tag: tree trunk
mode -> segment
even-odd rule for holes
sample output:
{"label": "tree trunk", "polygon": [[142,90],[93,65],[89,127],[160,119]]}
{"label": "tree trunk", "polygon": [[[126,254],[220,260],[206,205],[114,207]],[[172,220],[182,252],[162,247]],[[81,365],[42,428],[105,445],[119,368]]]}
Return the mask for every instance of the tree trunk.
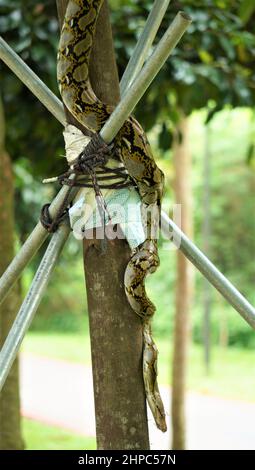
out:
{"label": "tree trunk", "polygon": [[[98,449],[149,449],[147,414],[142,374],[142,330],[140,321],[127,302],[123,286],[125,268],[130,257],[130,250],[125,240],[106,240],[106,251],[102,253],[100,240],[84,240],[84,259],[90,327],[96,421]],[[105,2],[99,16],[90,67],[90,77],[95,93],[103,101],[115,106],[119,99],[119,84],[113,45],[107,2]],[[63,0],[57,3],[68,3]]]}
{"label": "tree trunk", "polygon": [[[211,216],[210,212],[211,200],[211,190],[210,186],[211,180],[210,135],[209,123],[205,128],[205,139],[204,162],[204,213],[202,229],[203,235],[203,248],[206,255],[210,258],[210,249],[211,227]],[[204,327],[203,331],[204,341],[204,357],[206,374],[208,374],[210,370],[211,354],[211,314],[212,294],[212,290],[211,286],[207,280],[203,278],[203,293],[204,315]]]}
{"label": "tree trunk", "polygon": [[[185,449],[185,386],[186,376],[187,354],[190,326],[189,314],[191,305],[193,285],[191,264],[178,249],[177,256],[176,302],[175,313],[174,346],[173,357],[172,394],[172,421],[173,433],[172,448],[175,450]],[[182,116],[178,126],[178,130],[182,136],[181,143],[176,135],[174,146],[175,184],[176,203],[181,204],[182,216],[182,230],[190,237],[192,237],[192,199],[191,176],[191,155],[188,144],[188,117]]]}
{"label": "tree trunk", "polygon": [[[0,98],[0,228],[0,275],[4,272],[14,255],[14,201],[13,178],[11,162],[10,158],[5,149],[4,119],[4,115],[2,103]],[[12,450],[23,449],[24,445],[21,434],[20,411],[19,383],[18,360],[16,360],[11,370],[8,378],[2,390],[0,397],[0,450]],[[17,285],[7,297],[0,307],[0,347],[2,347],[8,333],[17,313],[19,297],[18,287]]]}
{"label": "tree trunk", "polygon": [[219,346],[226,349],[228,346],[229,341],[229,337],[228,320],[227,313],[224,308],[224,306],[221,310],[221,305],[219,302],[219,307],[218,307],[221,313],[220,317],[219,318]]}

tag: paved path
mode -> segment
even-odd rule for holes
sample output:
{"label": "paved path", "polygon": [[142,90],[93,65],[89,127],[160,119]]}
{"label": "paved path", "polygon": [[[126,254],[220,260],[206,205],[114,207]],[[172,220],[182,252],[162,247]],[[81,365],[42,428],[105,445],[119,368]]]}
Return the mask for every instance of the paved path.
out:
{"label": "paved path", "polygon": [[[90,367],[84,365],[27,354],[21,354],[21,388],[22,412],[24,416],[39,421],[58,426],[82,435],[95,436],[95,425],[92,375]],[[193,393],[187,393],[187,440],[189,449],[255,449],[255,403],[250,403],[234,400],[229,400]],[[151,449],[169,449],[170,433],[163,434],[157,430],[150,414],[149,420]],[[166,387],[161,387],[163,400],[169,416],[170,389]]]}

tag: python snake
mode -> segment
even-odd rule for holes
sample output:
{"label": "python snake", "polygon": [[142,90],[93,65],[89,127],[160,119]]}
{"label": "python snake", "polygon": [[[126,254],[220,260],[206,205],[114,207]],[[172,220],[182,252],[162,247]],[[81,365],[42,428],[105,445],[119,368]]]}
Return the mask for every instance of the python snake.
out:
{"label": "python snake", "polygon": [[[69,0],[62,28],[58,50],[57,73],[58,82],[63,102],[71,113],[81,124],[94,133],[98,133],[112,112],[113,108],[101,102],[94,93],[89,80],[89,62],[97,18],[101,7],[104,0]],[[151,234],[154,222],[152,216],[144,223],[147,231],[147,239],[136,249],[127,266],[124,277],[125,291],[129,302],[134,311],[142,318],[143,330],[143,373],[146,396],[157,426],[161,431],[166,432],[166,425],[164,407],[159,392],[157,382],[157,349],[151,335],[151,318],[155,311],[155,307],[148,297],[145,290],[145,278],[147,274],[155,271],[159,264],[157,241]],[[124,124],[114,140],[115,149],[130,176],[136,185],[144,208],[160,207],[164,184],[164,177],[162,171],[157,167],[147,138],[141,126],[134,118],[130,117]]]}

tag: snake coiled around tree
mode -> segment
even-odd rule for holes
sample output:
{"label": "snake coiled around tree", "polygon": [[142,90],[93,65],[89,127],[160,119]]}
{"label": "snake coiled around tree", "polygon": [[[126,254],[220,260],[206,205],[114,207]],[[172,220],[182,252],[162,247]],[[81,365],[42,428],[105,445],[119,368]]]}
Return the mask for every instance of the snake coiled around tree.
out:
{"label": "snake coiled around tree", "polygon": [[[60,37],[57,66],[57,75],[61,96],[65,105],[71,113],[81,124],[94,133],[98,133],[112,112],[113,108],[101,102],[94,93],[89,80],[89,61],[97,19],[103,0],[69,0]],[[157,383],[157,350],[151,335],[151,318],[155,311],[155,307],[146,294],[145,281],[147,274],[154,272],[159,264],[157,245],[157,239],[152,237],[153,220],[151,216],[145,224],[148,235],[146,240],[136,249],[127,266],[124,279],[125,289],[128,300],[135,313],[141,317],[143,325],[143,372],[146,396],[157,426],[161,431],[166,431],[165,414]],[[134,118],[130,117],[124,124],[114,140],[115,149],[130,176],[136,185],[144,208],[160,207],[164,183],[164,177],[162,171],[157,167],[147,138],[141,126]]]}

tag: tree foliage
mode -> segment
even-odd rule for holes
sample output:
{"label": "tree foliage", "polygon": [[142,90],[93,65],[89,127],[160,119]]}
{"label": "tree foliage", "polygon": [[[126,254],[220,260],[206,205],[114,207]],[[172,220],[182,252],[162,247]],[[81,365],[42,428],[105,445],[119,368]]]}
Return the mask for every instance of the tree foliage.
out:
{"label": "tree foliage", "polygon": [[[7,147],[14,160],[24,157],[30,160],[29,170],[36,175],[45,175],[55,173],[62,167],[63,163],[56,156],[63,154],[63,145],[61,135],[61,126],[21,82],[4,64],[0,62],[1,84],[1,90],[4,100],[7,124]],[[56,52],[59,34],[55,2],[49,0],[42,2],[34,0],[0,0],[0,33],[7,42],[48,86],[54,92],[58,94],[56,78]]]}
{"label": "tree foliage", "polygon": [[[159,32],[158,38],[160,38],[179,10],[185,10],[192,18],[192,23],[187,32],[158,76],[139,107],[138,115],[144,122],[147,128],[153,127],[156,118],[161,119],[161,132],[159,136],[159,145],[165,149],[169,146],[168,124],[166,128],[166,116],[170,118],[173,128],[178,120],[178,109],[181,108],[188,116],[194,109],[199,109],[211,104],[208,119],[218,110],[229,104],[234,107],[252,105],[255,95],[255,71],[253,66],[255,55],[255,36],[252,28],[255,8],[250,2],[244,2],[240,0],[210,0],[200,1],[185,0],[171,2],[168,9]],[[119,66],[122,73],[153,2],[140,0],[134,2],[130,0],[112,0],[114,24],[114,29]]]}
{"label": "tree foliage", "polygon": [[[187,32],[137,109],[137,115],[147,129],[152,128],[156,121],[161,123],[161,130],[159,134],[159,146],[164,149],[170,148],[169,127],[174,128],[178,119],[178,109],[181,108],[186,114],[211,104],[208,119],[218,110],[229,104],[233,106],[249,106],[253,103],[255,95],[255,71],[253,66],[255,55],[255,37],[252,26],[255,18],[254,2],[247,0],[208,0],[195,2],[191,0],[171,1],[158,35],[160,38],[178,11],[182,9],[191,15],[193,21]],[[7,120],[8,124],[7,145],[14,159],[23,156],[30,157],[32,169],[37,174],[53,172],[63,164],[54,156],[62,154],[62,144],[60,126],[11,72],[0,63],[4,98],[7,105]],[[33,0],[0,0],[0,33],[54,92],[58,93],[56,79],[56,53],[59,34],[55,3],[50,1],[40,2]],[[116,50],[120,75],[122,74],[153,3],[153,0],[110,0]],[[51,138],[47,139],[50,132]]]}

